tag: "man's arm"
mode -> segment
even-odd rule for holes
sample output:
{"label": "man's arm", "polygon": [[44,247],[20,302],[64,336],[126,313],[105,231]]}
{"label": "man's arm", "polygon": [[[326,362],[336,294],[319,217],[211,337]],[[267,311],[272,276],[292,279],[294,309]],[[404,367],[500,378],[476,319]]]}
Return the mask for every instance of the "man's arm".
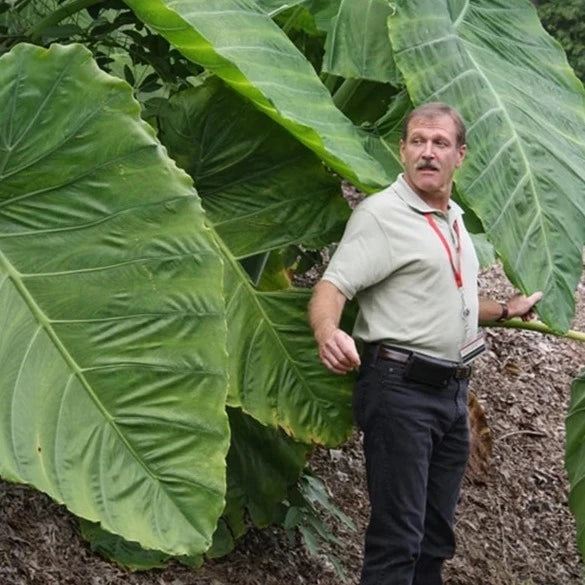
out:
{"label": "man's arm", "polygon": [[322,280],[315,286],[309,308],[309,319],[318,347],[320,360],[329,370],[337,374],[344,374],[360,364],[360,359],[353,338],[339,328],[339,324],[346,299],[343,293],[328,281]]}
{"label": "man's arm", "polygon": [[479,302],[479,321],[496,321],[502,319],[506,320],[515,317],[520,317],[525,321],[533,320],[535,316],[533,310],[534,305],[542,298],[543,293],[539,291],[529,296],[517,295],[508,300],[504,304],[497,301],[480,297]]}

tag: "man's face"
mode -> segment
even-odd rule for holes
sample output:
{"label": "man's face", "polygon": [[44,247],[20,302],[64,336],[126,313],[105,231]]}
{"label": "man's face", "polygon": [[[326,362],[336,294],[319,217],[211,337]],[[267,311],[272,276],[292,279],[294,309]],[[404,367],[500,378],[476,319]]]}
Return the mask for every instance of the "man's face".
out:
{"label": "man's face", "polygon": [[448,115],[439,114],[431,117],[415,117],[409,121],[406,141],[400,142],[400,152],[407,182],[424,199],[445,199],[450,196],[454,171],[460,166],[463,161],[466,150],[466,145],[457,146],[455,121]]}

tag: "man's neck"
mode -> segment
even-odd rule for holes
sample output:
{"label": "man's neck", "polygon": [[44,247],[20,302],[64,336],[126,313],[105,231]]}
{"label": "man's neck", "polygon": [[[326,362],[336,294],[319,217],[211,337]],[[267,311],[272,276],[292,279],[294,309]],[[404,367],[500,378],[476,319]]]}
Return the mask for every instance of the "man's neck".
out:
{"label": "man's neck", "polygon": [[430,207],[447,214],[450,200],[450,189],[447,194],[441,193],[434,193],[422,192],[413,185],[406,174],[404,174],[404,179],[412,190]]}
{"label": "man's neck", "polygon": [[430,207],[446,214],[448,210],[450,198],[449,196],[435,196],[417,192],[420,198]]}

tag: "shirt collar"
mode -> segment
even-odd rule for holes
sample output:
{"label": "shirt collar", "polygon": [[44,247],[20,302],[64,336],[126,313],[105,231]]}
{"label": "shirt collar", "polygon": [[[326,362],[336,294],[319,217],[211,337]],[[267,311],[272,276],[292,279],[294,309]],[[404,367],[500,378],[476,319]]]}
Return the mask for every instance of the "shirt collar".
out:
{"label": "shirt collar", "polygon": [[[408,206],[421,213],[441,213],[436,209],[431,207],[424,201],[418,195],[409,185],[404,177],[404,173],[401,173],[398,177],[395,183],[395,190],[397,194]],[[451,199],[450,198],[448,208],[448,215],[451,220],[457,219],[463,215],[463,210],[456,202]]]}

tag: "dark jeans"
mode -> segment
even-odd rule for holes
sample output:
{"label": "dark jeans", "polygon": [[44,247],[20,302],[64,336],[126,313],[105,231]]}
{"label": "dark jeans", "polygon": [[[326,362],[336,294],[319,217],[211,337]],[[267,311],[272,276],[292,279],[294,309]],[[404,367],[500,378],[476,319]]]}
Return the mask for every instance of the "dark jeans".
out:
{"label": "dark jeans", "polygon": [[455,548],[453,528],[455,510],[469,452],[469,432],[467,410],[467,381],[452,380],[446,389],[403,380],[404,364],[380,359],[368,360],[366,356],[361,367],[354,394],[354,412],[356,421],[364,434],[364,448],[371,509],[371,517],[366,533],[361,585],[442,585],[441,569],[444,560],[453,556]]}

